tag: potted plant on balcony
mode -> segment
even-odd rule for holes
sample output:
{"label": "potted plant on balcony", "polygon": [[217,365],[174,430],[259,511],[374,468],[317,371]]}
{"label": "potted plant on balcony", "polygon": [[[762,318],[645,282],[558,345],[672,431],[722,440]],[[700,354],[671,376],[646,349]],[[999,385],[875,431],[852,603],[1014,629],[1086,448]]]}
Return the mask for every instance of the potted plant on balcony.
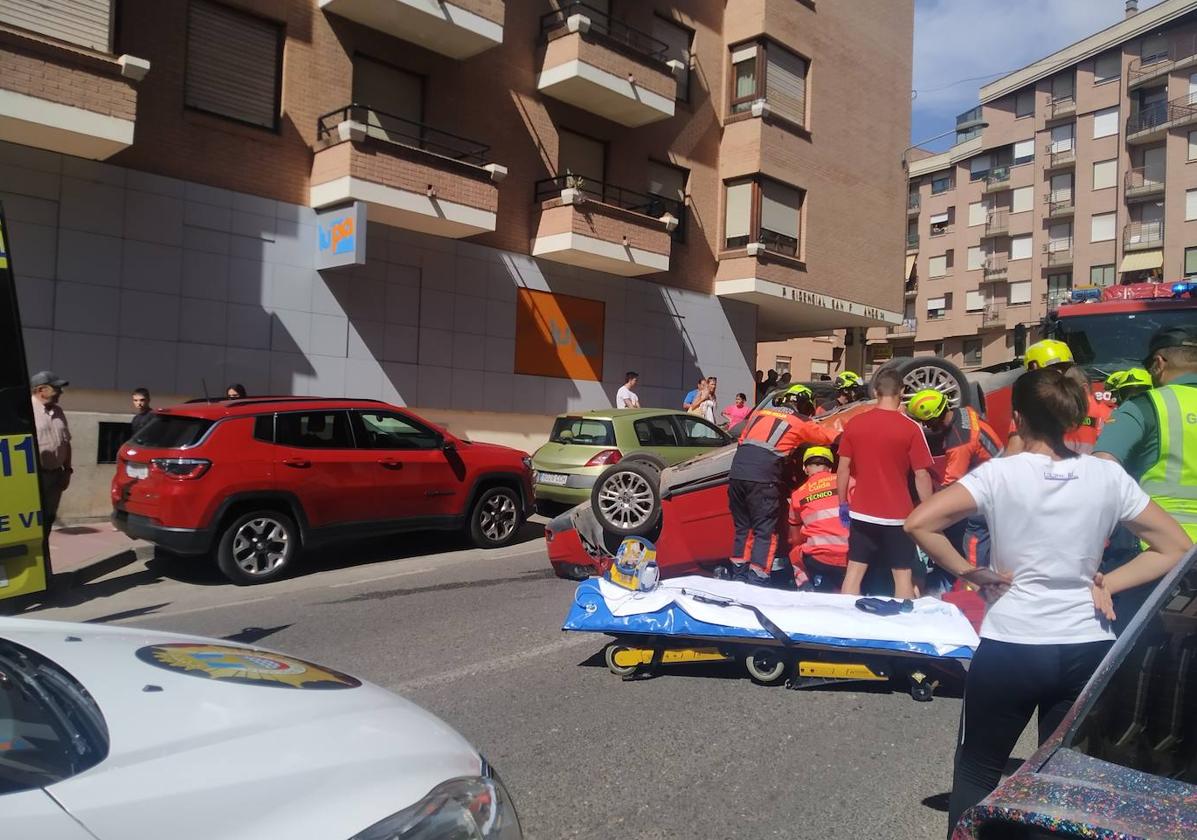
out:
{"label": "potted plant on balcony", "polygon": [[583,191],[585,184],[585,179],[581,176],[573,174],[568,168],[564,180],[565,187],[561,191],[560,195],[562,203],[566,205],[581,204],[586,200]]}

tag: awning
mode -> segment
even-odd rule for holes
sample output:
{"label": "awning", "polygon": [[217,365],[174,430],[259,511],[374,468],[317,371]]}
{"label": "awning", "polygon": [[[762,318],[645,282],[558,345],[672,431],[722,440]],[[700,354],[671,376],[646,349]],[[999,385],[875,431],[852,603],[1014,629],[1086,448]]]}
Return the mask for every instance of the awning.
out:
{"label": "awning", "polygon": [[1163,266],[1163,254],[1162,249],[1125,254],[1120,267],[1120,273],[1124,273],[1159,268]]}
{"label": "awning", "polygon": [[911,279],[917,256],[917,254],[906,255],[906,260],[904,276],[905,281]]}

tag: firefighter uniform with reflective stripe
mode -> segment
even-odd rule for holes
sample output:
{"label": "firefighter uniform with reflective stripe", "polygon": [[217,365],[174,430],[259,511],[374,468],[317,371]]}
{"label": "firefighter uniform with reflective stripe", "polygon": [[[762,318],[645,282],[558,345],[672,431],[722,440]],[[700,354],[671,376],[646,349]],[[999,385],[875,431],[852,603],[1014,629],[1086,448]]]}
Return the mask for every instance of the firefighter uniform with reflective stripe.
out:
{"label": "firefighter uniform with reflective stripe", "polygon": [[[833,567],[838,571],[838,582],[842,584],[843,572],[847,567],[848,531],[839,519],[837,487],[837,475],[829,470],[811,477],[791,495],[789,523],[799,529],[799,540],[791,550],[791,562],[796,571],[802,567],[812,579],[820,570],[817,565],[808,562],[812,557],[818,565]],[[838,585],[830,590],[838,591]]]}
{"label": "firefighter uniform with reflective stripe", "polygon": [[[951,486],[973,469],[998,455],[1002,446],[995,431],[972,407],[952,409],[953,416],[943,436],[929,435],[928,440],[934,459],[932,470],[934,480],[939,488]],[[989,534],[986,521],[980,516],[971,516],[944,531],[953,544],[957,545],[974,566],[988,566]]]}
{"label": "firefighter uniform with reflective stripe", "polygon": [[[1088,396],[1089,407],[1086,418],[1081,424],[1065,433],[1064,440],[1068,447],[1079,454],[1093,454],[1097,442],[1102,430],[1114,411],[1114,407],[1109,402],[1098,401],[1091,392]],[[1010,434],[1017,434],[1017,429],[1015,423],[1011,419]]]}
{"label": "firefighter uniform with reflective stripe", "polygon": [[750,563],[758,576],[769,576],[777,546],[781,501],[779,485],[786,456],[803,445],[830,445],[834,438],[828,431],[784,406],[773,405],[755,411],[747,420],[731,465],[728,484],[729,504],[735,527],[735,538],[731,558],[734,564]]}

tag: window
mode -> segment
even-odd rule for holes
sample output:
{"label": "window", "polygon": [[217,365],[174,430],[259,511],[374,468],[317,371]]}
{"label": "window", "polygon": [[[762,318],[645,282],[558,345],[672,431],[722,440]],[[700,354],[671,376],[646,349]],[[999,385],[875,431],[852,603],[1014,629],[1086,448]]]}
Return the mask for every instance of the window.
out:
{"label": "window", "polygon": [[1099,84],[1119,78],[1121,74],[1121,64],[1122,56],[1120,50],[1112,50],[1097,57],[1094,61],[1094,83]]}
{"label": "window", "polygon": [[682,433],[682,445],[693,447],[720,447],[726,445],[729,441],[728,436],[716,427],[704,420],[691,415],[674,415],[681,427]]}
{"label": "window", "polygon": [[1092,174],[1093,190],[1115,187],[1116,183],[1116,168],[1117,162],[1115,158],[1111,160],[1099,161],[1093,163]]}
{"label": "window", "polygon": [[1049,228],[1048,252],[1066,252],[1070,250],[1072,245],[1072,226],[1071,222],[1061,222],[1063,223],[1052,224]]}
{"label": "window", "polygon": [[573,175],[583,178],[588,188],[601,190],[600,186],[605,180],[605,159],[606,147],[604,143],[581,134],[564,129],[558,129],[558,147],[557,168],[559,176]]}
{"label": "window", "polygon": [[678,225],[671,236],[675,242],[685,242],[687,209],[685,199],[685,191],[689,173],[688,170],[650,160],[648,166],[648,194],[670,200],[671,204],[657,208],[650,207],[648,214],[660,218],[666,211],[678,216]]}
{"label": "window", "polygon": [[1185,216],[1185,221],[1197,220],[1197,189],[1190,189],[1186,191]]}
{"label": "window", "polygon": [[420,130],[411,123],[423,123],[423,78],[380,61],[358,54],[353,59],[352,101],[366,108],[364,115],[371,135],[410,146],[420,146],[422,138]]}
{"label": "window", "polygon": [[1166,35],[1161,33],[1150,36],[1144,37],[1140,44],[1140,52],[1141,64],[1145,66],[1164,60],[1168,58],[1168,44]]}
{"label": "window", "polygon": [[138,433],[131,442],[147,448],[181,448],[194,445],[201,440],[214,423],[212,420],[175,414],[156,414]]}
{"label": "window", "polygon": [[951,214],[951,208],[949,211],[932,215],[929,220],[930,230],[930,236],[936,236],[947,233],[950,229]]}
{"label": "window", "polygon": [[730,249],[744,247],[750,240],[752,225],[754,184],[751,180],[727,184],[725,192],[725,246]]}
{"label": "window", "polygon": [[967,270],[977,270],[983,268],[985,257],[985,251],[979,246],[970,246],[967,251]]}
{"label": "window", "polygon": [[1184,254],[1184,273],[1186,277],[1191,277],[1197,274],[1197,247],[1190,247],[1185,249]]}
{"label": "window", "polygon": [[972,366],[980,365],[982,360],[982,343],[980,339],[971,339],[967,338],[963,340],[963,362],[965,365]]}
{"label": "window", "polygon": [[1075,123],[1069,123],[1052,127],[1051,132],[1051,137],[1050,152],[1053,154],[1072,150],[1074,137],[1075,127]]}
{"label": "window", "polygon": [[1009,260],[1030,259],[1032,251],[1032,235],[1030,234],[1011,236]]}
{"label": "window", "polygon": [[1012,199],[1012,213],[1023,212],[1032,210],[1033,204],[1034,186],[1027,186],[1014,189]]}
{"label": "window", "polygon": [[661,416],[641,419],[634,422],[633,426],[639,445],[644,446],[658,446],[675,447],[679,445],[676,429],[667,416]]}
{"label": "window", "polygon": [[939,194],[950,190],[952,186],[952,181],[950,173],[941,173],[932,177],[931,188],[932,194]]}
{"label": "window", "polygon": [[681,62],[683,69],[677,74],[676,99],[683,102],[690,102],[690,76],[692,60],[693,31],[657,14],[653,20],[653,37],[667,45],[667,49],[664,56],[666,60],[676,60]]}
{"label": "window", "polygon": [[731,60],[733,72],[731,111],[735,113],[749,111],[754,101],[765,99],[769,104],[770,112],[800,126],[806,126],[806,84],[808,61],[772,42],[762,42],[733,48]]}
{"label": "window", "polygon": [[927,318],[930,320],[942,319],[950,308],[950,294],[945,296],[927,299]]}
{"label": "window", "polygon": [[600,446],[615,446],[615,434],[612,421],[573,416],[557,417],[550,437],[550,443],[573,443]]}
{"label": "window", "polygon": [[776,370],[780,376],[791,372],[791,365],[792,357],[788,356],[776,356],[775,359],[774,370]]}
{"label": "window", "polygon": [[1115,238],[1115,213],[1111,212],[1110,213],[1098,214],[1093,215],[1091,219],[1091,242],[1110,241]]}
{"label": "window", "polygon": [[1071,201],[1073,197],[1073,177],[1072,173],[1061,173],[1052,176],[1050,183],[1050,200],[1054,202],[1059,201]]}
{"label": "window", "polygon": [[726,187],[725,216],[725,248],[741,248],[753,241],[763,244],[768,250],[798,257],[801,232],[801,219],[804,190],[769,179],[760,178],[756,180],[729,183]]}
{"label": "window", "polygon": [[1018,118],[1033,115],[1035,108],[1035,92],[1033,88],[1027,88],[1015,94],[1015,116]]}
{"label": "window", "polygon": [[1021,165],[1033,161],[1034,157],[1034,139],[1018,141],[1013,145],[1013,161],[1014,165]]}
{"label": "window", "polygon": [[284,30],[280,24],[204,0],[194,0],[189,7],[184,88],[184,100],[186,107],[273,130],[277,129],[280,112],[281,66]]}
{"label": "window", "polygon": [[975,312],[983,310],[986,304],[986,299],[984,293],[974,290],[966,292],[966,312]]}
{"label": "window", "polygon": [[1064,101],[1073,99],[1075,94],[1075,74],[1073,70],[1069,70],[1052,78],[1051,84],[1052,100],[1054,102]]}
{"label": "window", "polygon": [[943,341],[939,341],[934,343],[933,354],[937,356],[944,357],[945,346]]}
{"label": "window", "polygon": [[1029,304],[1031,297],[1031,281],[1023,281],[1019,282],[1014,282],[1009,284],[1009,303],[1012,305]]}
{"label": "window", "polygon": [[991,155],[985,154],[973,158],[969,160],[970,177],[971,181],[981,180],[987,176],[991,167]]}
{"label": "window", "polygon": [[1069,302],[1072,283],[1072,276],[1068,273],[1047,275],[1047,287],[1048,307],[1049,311],[1053,311],[1061,305]]}
{"label": "window", "polygon": [[1095,139],[1107,136],[1118,135],[1118,119],[1119,111],[1118,107],[1112,107],[1095,112],[1093,116],[1093,138]]}
{"label": "window", "polygon": [[442,444],[442,437],[433,430],[415,422],[408,418],[389,412],[360,411],[354,413],[355,425],[354,429],[358,447],[364,449],[409,450],[429,450],[439,448]]}
{"label": "window", "polygon": [[98,427],[96,464],[116,464],[119,450],[130,439],[131,425],[126,422],[115,422],[99,421]]}
{"label": "window", "polygon": [[353,449],[354,445],[348,414],[343,411],[328,411],[330,412],[278,413],[276,421],[276,442],[280,445],[300,448],[323,449]]}
{"label": "window", "polygon": [[760,77],[760,70],[758,65],[760,49],[756,44],[733,49],[731,59],[733,76],[731,109],[734,114],[750,110],[752,103],[761,97],[758,92],[758,81]]}
{"label": "window", "polygon": [[939,278],[947,275],[948,270],[947,255],[939,255],[930,257],[928,267],[928,274],[930,278]]}
{"label": "window", "polygon": [[1187,160],[1197,160],[1197,130],[1188,132]]}
{"label": "window", "polygon": [[1115,266],[1111,264],[1107,265],[1092,266],[1090,270],[1090,285],[1103,287],[1113,285],[1115,280]]}
{"label": "window", "polygon": [[811,365],[811,377],[812,381],[817,381],[830,375],[830,361],[816,360],[812,360]]}
{"label": "window", "polygon": [[969,227],[985,224],[987,216],[987,208],[984,202],[975,202],[969,204]]}

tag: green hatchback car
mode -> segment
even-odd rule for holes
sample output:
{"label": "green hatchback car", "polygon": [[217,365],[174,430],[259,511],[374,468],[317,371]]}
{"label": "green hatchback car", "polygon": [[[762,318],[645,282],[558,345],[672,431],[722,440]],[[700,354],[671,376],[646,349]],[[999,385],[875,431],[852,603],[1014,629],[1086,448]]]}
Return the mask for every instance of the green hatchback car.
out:
{"label": "green hatchback car", "polygon": [[637,460],[653,464],[659,469],[676,464],[707,451],[733,443],[734,439],[726,432],[702,418],[675,409],[599,409],[581,414],[565,414],[557,417],[549,441],[536,451],[532,460],[535,496],[538,502],[574,505],[589,500],[595,480],[605,468],[620,461]]}

